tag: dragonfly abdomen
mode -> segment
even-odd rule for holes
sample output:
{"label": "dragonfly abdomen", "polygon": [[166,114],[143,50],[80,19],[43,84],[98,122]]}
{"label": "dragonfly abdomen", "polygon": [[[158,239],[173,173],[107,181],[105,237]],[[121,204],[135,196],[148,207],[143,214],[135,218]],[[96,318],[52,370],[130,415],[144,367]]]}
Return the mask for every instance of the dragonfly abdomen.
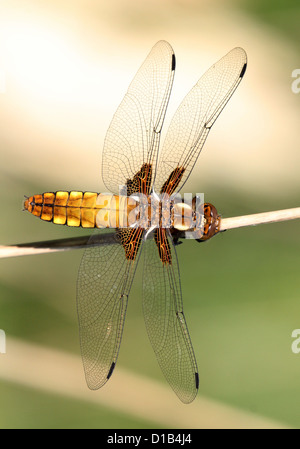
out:
{"label": "dragonfly abdomen", "polygon": [[121,197],[111,194],[100,194],[92,192],[69,191],[59,191],[55,192],[49,192],[32,196],[26,199],[24,203],[24,209],[45,221],[52,222],[56,224],[71,226],[71,227],[98,228],[114,228],[127,226],[128,210],[133,210],[136,206],[136,201],[126,197]]}

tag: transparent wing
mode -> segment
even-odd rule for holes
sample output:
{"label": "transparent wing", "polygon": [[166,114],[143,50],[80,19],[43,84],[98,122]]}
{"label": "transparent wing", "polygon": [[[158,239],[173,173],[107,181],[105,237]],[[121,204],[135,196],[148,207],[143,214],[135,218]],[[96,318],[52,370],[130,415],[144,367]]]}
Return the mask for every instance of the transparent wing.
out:
{"label": "transparent wing", "polygon": [[97,234],[91,237],[87,245],[93,245],[85,250],[79,270],[77,285],[77,307],[79,323],[81,351],[87,384],[93,390],[102,387],[110,377],[114,369],[117,359],[122,336],[128,298],[138,259],[137,254],[142,237],[142,231],[136,230],[136,251],[131,260],[126,259],[120,236],[116,233],[109,243],[97,246]]}
{"label": "transparent wing", "polygon": [[154,239],[147,240],[144,245],[145,257],[143,284],[143,311],[148,335],[160,366],[166,378],[177,395],[185,403],[189,403],[195,398],[198,388],[198,370],[183,310],[179,271],[176,252],[171,238],[167,238],[167,229],[157,229],[154,235]]}
{"label": "transparent wing", "polygon": [[175,57],[172,47],[166,41],[159,41],[152,49],[148,56],[138,71],[112,120],[106,136],[103,150],[102,173],[104,183],[109,191],[118,194],[120,185],[125,185],[128,179],[132,179],[145,163],[150,164],[153,173],[156,167],[157,157],[160,135],[173,82],[175,66]]}
{"label": "transparent wing", "polygon": [[[160,153],[158,168],[155,179],[155,188],[156,192],[166,191],[170,194],[181,189],[188,178],[200,153],[209,132],[212,126],[239,84],[246,70],[247,58],[245,51],[241,48],[234,48],[207,71],[184,99],[175,114],[169,127],[163,147]],[[172,183],[172,187],[166,188],[166,183]]]}

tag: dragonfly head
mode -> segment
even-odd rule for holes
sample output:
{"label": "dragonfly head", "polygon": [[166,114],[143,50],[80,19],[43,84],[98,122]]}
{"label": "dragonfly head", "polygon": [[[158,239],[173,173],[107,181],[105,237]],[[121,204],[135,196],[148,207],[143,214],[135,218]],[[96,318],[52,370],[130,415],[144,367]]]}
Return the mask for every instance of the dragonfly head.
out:
{"label": "dragonfly head", "polygon": [[[195,213],[196,219],[196,227],[194,232],[198,230],[199,228],[199,237],[195,236],[194,238],[199,242],[208,240],[219,232],[220,224],[220,220],[221,218],[216,209],[215,206],[210,203],[204,203],[200,205],[200,212],[196,210],[196,206],[194,206]],[[194,203],[195,197],[193,201]]]}

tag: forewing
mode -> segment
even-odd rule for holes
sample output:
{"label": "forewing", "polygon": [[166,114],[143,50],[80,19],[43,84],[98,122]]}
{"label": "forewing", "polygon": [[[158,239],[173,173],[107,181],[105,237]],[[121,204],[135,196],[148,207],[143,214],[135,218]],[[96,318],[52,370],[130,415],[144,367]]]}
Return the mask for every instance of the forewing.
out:
{"label": "forewing", "polygon": [[[181,189],[188,178],[200,153],[209,132],[212,126],[239,84],[246,70],[247,58],[245,51],[237,47],[232,50],[209,69],[200,79],[184,99],[175,114],[169,127],[164,144],[159,157],[159,163],[155,181],[155,190],[159,192],[164,191],[170,194]],[[172,185],[166,186],[166,180],[172,181]]]}
{"label": "forewing", "polygon": [[89,388],[94,390],[103,386],[111,376],[115,366],[121,341],[129,293],[138,259],[137,254],[142,236],[140,232],[137,243],[135,256],[130,259],[126,257],[120,236],[116,233],[109,243],[96,246],[97,235],[91,237],[88,243],[91,247],[87,248],[84,253],[79,270],[77,285],[77,305],[80,333],[81,350],[86,379]]}
{"label": "forewing", "polygon": [[149,164],[153,172],[156,167],[157,157],[160,135],[173,82],[175,66],[175,57],[172,47],[165,41],[159,41],[152,49],[148,56],[138,71],[112,120],[106,136],[103,150],[102,173],[104,183],[109,191],[118,194],[120,185],[124,185],[138,173],[144,164]]}
{"label": "forewing", "polygon": [[144,245],[145,257],[143,284],[143,308],[145,321],[148,334],[159,364],[166,378],[177,395],[185,403],[189,403],[195,398],[198,388],[198,371],[193,349],[183,310],[179,270],[176,251],[171,238],[167,237],[167,229],[157,229],[154,235],[154,239],[147,240]]}

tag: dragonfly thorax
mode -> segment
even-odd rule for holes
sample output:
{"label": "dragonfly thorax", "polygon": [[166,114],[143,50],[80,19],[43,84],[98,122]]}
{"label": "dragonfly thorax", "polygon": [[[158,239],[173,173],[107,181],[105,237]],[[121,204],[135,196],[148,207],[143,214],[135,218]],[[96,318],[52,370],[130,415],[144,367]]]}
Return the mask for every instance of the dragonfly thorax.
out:
{"label": "dragonfly thorax", "polygon": [[170,196],[163,194],[159,196],[155,194],[147,195],[138,194],[132,196],[136,201],[136,207],[129,212],[128,217],[128,222],[130,227],[147,229],[152,228],[174,229],[178,231],[186,238],[192,238],[203,241],[209,239],[219,231],[220,218],[215,207],[211,204],[201,202],[201,198],[196,196],[190,201],[183,199],[178,196]]}

